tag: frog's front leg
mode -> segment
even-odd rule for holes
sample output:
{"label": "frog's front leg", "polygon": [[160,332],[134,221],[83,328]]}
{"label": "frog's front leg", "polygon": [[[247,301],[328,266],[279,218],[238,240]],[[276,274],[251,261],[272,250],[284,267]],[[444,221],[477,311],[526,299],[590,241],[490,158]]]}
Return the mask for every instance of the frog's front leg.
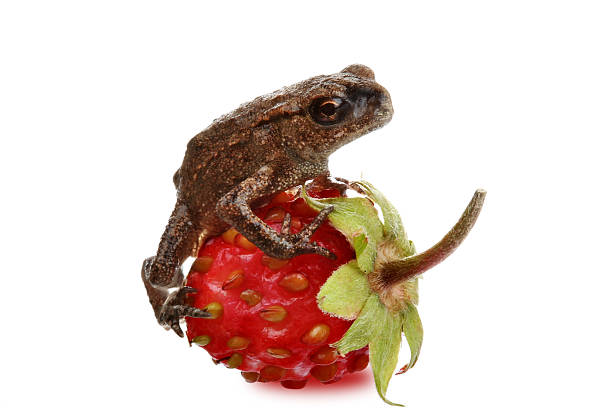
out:
{"label": "frog's front leg", "polygon": [[207,311],[184,305],[185,295],[194,289],[182,286],[183,278],[181,266],[185,259],[196,251],[200,232],[196,226],[191,220],[187,208],[184,204],[177,203],[161,239],[156,256],[145,259],[142,266],[141,275],[157,320],[166,329],[172,328],[178,336],[183,337],[183,333],[180,327],[180,319],[186,316],[206,318],[211,316]]}
{"label": "frog's front leg", "polygon": [[326,166],[311,166],[303,168],[299,172],[281,165],[277,166],[271,164],[262,167],[256,174],[244,180],[219,200],[216,207],[217,215],[223,220],[233,226],[250,241],[268,255],[280,259],[288,259],[301,254],[316,253],[334,259],[335,255],[328,250],[310,241],[313,234],[333,210],[331,206],[321,211],[313,221],[300,232],[292,235],[285,226],[279,234],[255,215],[252,211],[250,205],[255,199],[273,194],[302,183],[309,178],[313,178],[327,171]]}

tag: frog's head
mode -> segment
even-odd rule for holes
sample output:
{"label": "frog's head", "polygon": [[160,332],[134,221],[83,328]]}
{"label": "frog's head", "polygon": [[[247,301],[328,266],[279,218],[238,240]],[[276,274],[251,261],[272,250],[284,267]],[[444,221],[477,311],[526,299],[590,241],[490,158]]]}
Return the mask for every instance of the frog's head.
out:
{"label": "frog's head", "polygon": [[[271,110],[277,111],[264,117],[277,117],[276,123],[283,137],[283,144],[295,151],[298,155],[308,158],[327,156],[345,144],[388,123],[392,119],[393,109],[390,96],[387,90],[375,81],[374,72],[364,65],[352,65],[335,74],[317,76],[284,89],[270,95],[271,99],[276,101]],[[278,98],[282,94],[282,101]]]}

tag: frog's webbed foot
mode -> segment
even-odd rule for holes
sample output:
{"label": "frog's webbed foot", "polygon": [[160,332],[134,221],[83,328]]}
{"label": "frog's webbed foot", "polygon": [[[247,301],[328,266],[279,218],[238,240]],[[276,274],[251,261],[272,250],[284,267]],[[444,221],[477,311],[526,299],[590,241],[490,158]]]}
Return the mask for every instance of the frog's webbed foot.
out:
{"label": "frog's webbed foot", "polygon": [[209,312],[191,306],[185,305],[185,295],[189,293],[193,293],[197,291],[196,289],[189,287],[181,287],[181,288],[170,294],[162,306],[157,317],[160,324],[167,329],[171,329],[180,337],[184,336],[183,332],[180,326],[180,321],[185,317],[208,318],[212,316]]}
{"label": "frog's webbed foot", "polygon": [[311,237],[326,219],[329,214],[333,211],[333,206],[327,206],[313,219],[314,220],[298,233],[294,234],[290,233],[291,219],[291,213],[286,213],[281,231],[281,238],[286,241],[286,245],[282,245],[278,249],[280,253],[278,257],[283,258],[290,258],[298,255],[312,253],[318,254],[326,257],[333,260],[337,257],[331,251],[315,243],[310,241]]}
{"label": "frog's webbed foot", "polygon": [[[197,291],[191,287],[181,286],[183,279],[183,275],[180,267],[173,268],[168,268],[162,263],[158,262],[156,257],[151,257],[146,259],[143,263],[141,275],[157,320],[164,328],[173,330],[178,336],[183,337],[183,332],[180,326],[180,320],[187,316],[191,317],[206,318],[211,317],[211,314],[206,311],[192,307],[186,304],[186,295]],[[162,282],[155,279],[156,276],[160,276],[163,272],[167,273],[163,276],[171,276],[172,278]]]}

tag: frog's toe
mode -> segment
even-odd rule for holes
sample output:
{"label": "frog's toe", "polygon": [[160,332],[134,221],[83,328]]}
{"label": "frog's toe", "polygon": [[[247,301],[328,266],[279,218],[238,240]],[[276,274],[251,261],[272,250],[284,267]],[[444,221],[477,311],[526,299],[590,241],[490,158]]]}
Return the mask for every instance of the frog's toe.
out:
{"label": "frog's toe", "polygon": [[285,244],[280,252],[270,251],[269,255],[281,259],[289,259],[299,255],[310,254],[315,253],[331,259],[335,259],[335,255],[327,249],[319,245],[315,242],[311,242],[311,235],[302,231],[302,232],[295,234],[284,235]]}
{"label": "frog's toe", "polygon": [[320,211],[310,224],[307,225],[299,234],[303,239],[307,239],[311,237],[314,233],[325,221],[330,213],[333,212],[334,207],[330,205],[330,206],[326,207]]}
{"label": "frog's toe", "polygon": [[321,255],[330,259],[334,260],[336,259],[336,255],[328,249],[321,246],[317,244],[312,242],[308,242],[300,245],[300,253],[313,253]]}
{"label": "frog's toe", "polygon": [[336,260],[336,255],[328,249],[318,245],[314,245],[314,253],[324,256],[332,260]]}
{"label": "frog's toe", "polygon": [[211,318],[212,314],[204,310],[181,304],[176,304],[174,305],[165,305],[159,317],[159,323],[167,329],[171,329],[180,337],[184,336],[183,332],[180,326],[181,319],[185,317],[204,318]]}
{"label": "frog's toe", "polygon": [[184,286],[179,289],[179,295],[183,295],[191,293],[196,293],[198,290],[195,288],[188,286]]}
{"label": "frog's toe", "polygon": [[175,319],[177,320],[172,321],[170,325],[170,327],[179,337],[183,338],[184,336],[184,334],[180,326],[179,319]]}
{"label": "frog's toe", "polygon": [[183,337],[184,335],[182,330],[180,326],[180,318],[178,314],[175,310],[173,306],[165,306],[160,314],[158,321],[166,330],[172,329],[179,337]]}
{"label": "frog's toe", "polygon": [[175,307],[180,317],[184,317],[205,318],[210,318],[214,316],[206,310],[200,309],[194,307],[182,305],[176,305]]}

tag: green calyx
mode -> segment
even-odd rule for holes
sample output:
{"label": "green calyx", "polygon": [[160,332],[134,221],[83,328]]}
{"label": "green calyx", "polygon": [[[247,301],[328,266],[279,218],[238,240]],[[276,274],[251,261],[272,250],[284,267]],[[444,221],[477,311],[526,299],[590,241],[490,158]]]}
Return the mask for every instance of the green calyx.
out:
{"label": "green calyx", "polygon": [[[447,257],[463,240],[475,222],[483,202],[485,193],[479,189],[456,226],[437,244],[429,250],[417,255],[412,241],[407,239],[399,214],[390,202],[368,182],[361,181],[349,184],[352,189],[362,194],[362,197],[347,197],[316,199],[308,196],[304,187],[301,195],[311,207],[319,211],[332,204],[333,210],[329,216],[330,223],[345,235],[355,250],[356,258],[336,270],[321,288],[317,296],[318,305],[321,310],[337,317],[354,321],[343,337],[334,345],[342,355],[369,345],[371,364],[378,393],[385,402],[391,405],[401,405],[390,402],[386,397],[387,387],[397,364],[402,332],[411,350],[411,359],[397,374],[403,373],[414,366],[419,355],[423,337],[423,330],[416,306],[418,302],[418,275]],[[382,222],[373,203],[379,205],[383,218]]]}

